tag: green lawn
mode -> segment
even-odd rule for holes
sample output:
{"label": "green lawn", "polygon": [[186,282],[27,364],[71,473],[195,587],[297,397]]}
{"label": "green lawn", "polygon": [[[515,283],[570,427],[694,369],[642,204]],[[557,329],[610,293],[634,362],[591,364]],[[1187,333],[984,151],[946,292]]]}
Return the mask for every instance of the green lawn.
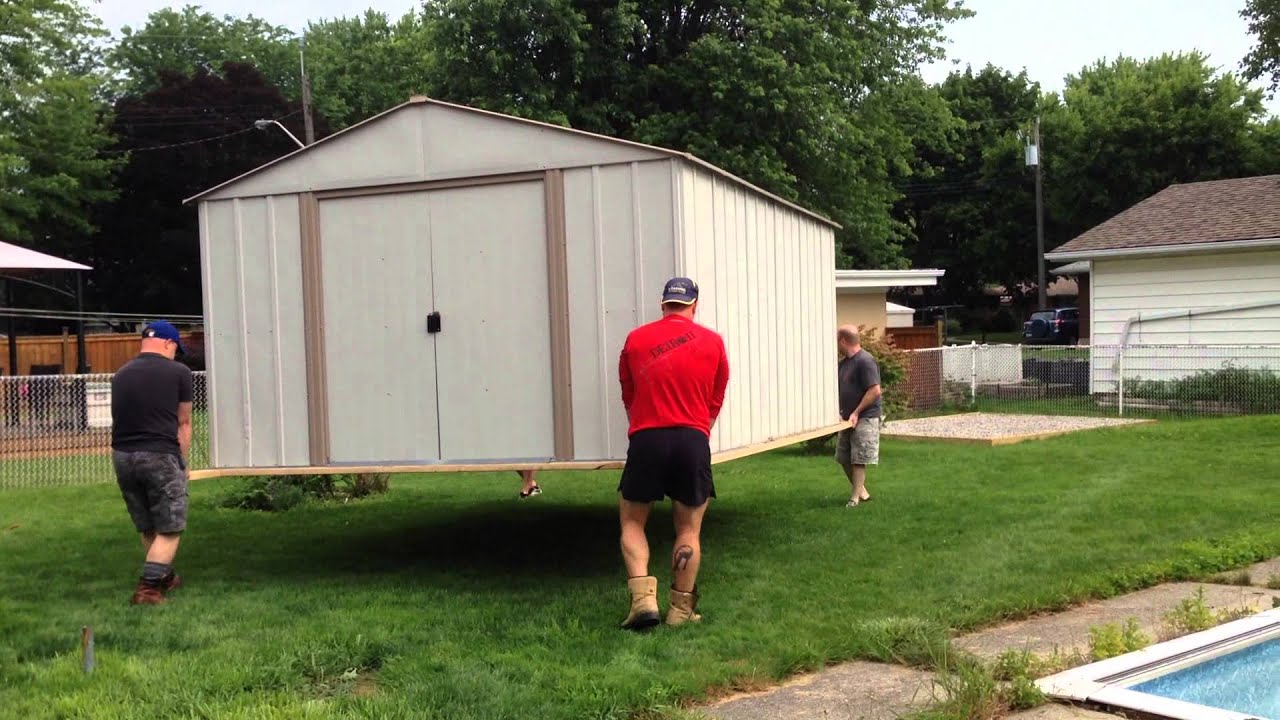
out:
{"label": "green lawn", "polygon": [[[545,475],[543,497],[518,502],[514,475],[401,477],[385,497],[348,504],[311,505],[280,515],[219,509],[219,502],[240,480],[195,483],[190,527],[179,565],[189,584],[164,608],[133,608],[126,603],[140,561],[130,526],[112,485],[5,491],[0,496],[0,711],[4,718],[625,718],[705,697],[707,691],[768,680],[841,659],[885,656],[886,630],[913,619],[959,629],[1177,577],[1187,577],[1280,554],[1274,497],[1280,463],[1274,450],[1280,416],[1157,424],[998,448],[886,442],[869,487],[876,501],[852,511],[843,508],[848,488],[828,459],[784,451],[722,466],[716,476],[720,494],[705,523],[702,626],[637,636],[614,629],[626,610],[624,583],[616,548],[613,473]],[[97,629],[97,671],[89,677],[79,672],[78,635],[86,623]],[[670,525],[664,513],[656,523],[655,569],[662,570]]]}

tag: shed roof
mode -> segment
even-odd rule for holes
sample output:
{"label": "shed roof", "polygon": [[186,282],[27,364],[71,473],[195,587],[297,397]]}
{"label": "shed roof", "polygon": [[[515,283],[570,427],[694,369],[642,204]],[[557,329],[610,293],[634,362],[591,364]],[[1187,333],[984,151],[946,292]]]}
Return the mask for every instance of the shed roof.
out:
{"label": "shed roof", "polygon": [[428,98],[424,96],[414,96],[408,101],[309,145],[282,156],[261,166],[204,191],[185,200],[184,204],[198,201],[216,192],[226,189],[262,172],[267,169],[321,149],[325,145],[414,106],[431,105],[465,112],[527,126],[576,136],[684,160],[714,173],[748,189],[830,226],[839,229],[840,225],[830,219],[767,191],[727,171],[687,153],[570,128]]}
{"label": "shed roof", "polygon": [[1047,257],[1062,260],[1084,258],[1092,254],[1121,255],[1128,251],[1146,252],[1179,247],[1280,239],[1280,175],[1264,176],[1173,185],[1142,201],[1054,250]]}

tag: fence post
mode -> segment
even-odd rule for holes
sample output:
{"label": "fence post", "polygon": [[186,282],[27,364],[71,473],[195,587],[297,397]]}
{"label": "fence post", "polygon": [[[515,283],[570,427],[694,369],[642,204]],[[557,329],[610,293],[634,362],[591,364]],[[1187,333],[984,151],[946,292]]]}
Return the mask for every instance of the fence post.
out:
{"label": "fence post", "polygon": [[971,341],[971,380],[970,385],[971,397],[971,405],[976,405],[977,375],[977,341]]}
{"label": "fence post", "polygon": [[1120,344],[1118,351],[1119,356],[1118,369],[1119,374],[1118,383],[1118,413],[1121,418],[1124,414],[1125,384],[1125,365],[1124,361],[1125,355],[1125,344]]}

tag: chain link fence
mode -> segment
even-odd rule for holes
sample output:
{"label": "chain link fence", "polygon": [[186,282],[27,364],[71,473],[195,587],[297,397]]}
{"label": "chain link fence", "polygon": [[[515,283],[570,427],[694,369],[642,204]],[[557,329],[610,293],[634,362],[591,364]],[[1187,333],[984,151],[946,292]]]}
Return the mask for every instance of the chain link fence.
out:
{"label": "chain link fence", "polygon": [[912,351],[908,357],[905,389],[913,412],[974,411],[1145,417],[1174,416],[1214,416],[1280,413],[1280,345],[1116,345],[1070,346],[980,345],[976,343]]}
{"label": "chain link fence", "polygon": [[[45,375],[0,377],[0,489],[112,482],[114,478],[111,461],[111,374]],[[193,436],[189,459],[191,468],[207,467],[208,409],[206,373],[197,371],[193,376]]]}

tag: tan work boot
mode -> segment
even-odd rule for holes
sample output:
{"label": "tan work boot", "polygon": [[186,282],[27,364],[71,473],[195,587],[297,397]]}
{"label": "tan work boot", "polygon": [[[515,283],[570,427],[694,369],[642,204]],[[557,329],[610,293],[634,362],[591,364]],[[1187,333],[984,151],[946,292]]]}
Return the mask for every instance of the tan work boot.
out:
{"label": "tan work boot", "polygon": [[656,595],[657,583],[656,577],[650,576],[629,578],[628,587],[631,598],[629,614],[622,625],[622,629],[637,630],[647,630],[659,624],[660,616]]}
{"label": "tan work boot", "polygon": [[695,611],[699,597],[696,584],[693,591],[689,593],[678,591],[672,586],[671,590],[670,605],[666,621],[669,626],[677,626],[687,622],[699,622],[703,617]]}

